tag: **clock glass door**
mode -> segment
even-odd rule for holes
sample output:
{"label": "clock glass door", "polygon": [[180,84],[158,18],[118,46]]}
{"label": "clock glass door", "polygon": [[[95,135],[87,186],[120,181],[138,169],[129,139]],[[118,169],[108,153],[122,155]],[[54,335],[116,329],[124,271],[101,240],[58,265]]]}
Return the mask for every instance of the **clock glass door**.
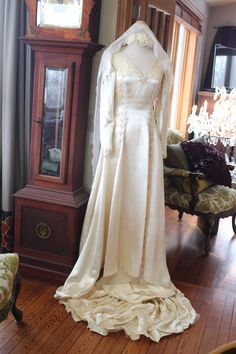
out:
{"label": "clock glass door", "polygon": [[42,183],[47,181],[54,184],[66,184],[67,175],[68,153],[69,143],[71,114],[72,104],[72,93],[74,73],[74,65],[73,61],[67,60],[61,60],[61,63],[55,64],[55,53],[50,56],[46,53],[40,53],[39,58],[36,58],[36,70],[34,88],[35,96],[33,114],[32,137],[31,150],[33,164],[32,162],[30,175],[32,178],[31,183],[39,181]]}
{"label": "clock glass door", "polygon": [[42,123],[41,143],[40,166],[40,174],[57,177],[60,177],[60,168],[62,152],[62,143],[64,123],[65,104],[68,70],[67,68],[54,68],[46,67],[45,75],[44,98],[43,116]]}

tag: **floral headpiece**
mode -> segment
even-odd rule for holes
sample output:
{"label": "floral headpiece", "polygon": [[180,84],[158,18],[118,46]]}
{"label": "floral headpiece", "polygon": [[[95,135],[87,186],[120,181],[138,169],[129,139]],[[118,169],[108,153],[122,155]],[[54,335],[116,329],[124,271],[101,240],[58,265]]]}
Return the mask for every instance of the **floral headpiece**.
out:
{"label": "floral headpiece", "polygon": [[130,34],[130,36],[126,39],[125,44],[129,45],[134,44],[134,43],[143,47],[153,48],[153,43],[151,39],[146,33],[138,32],[136,33]]}

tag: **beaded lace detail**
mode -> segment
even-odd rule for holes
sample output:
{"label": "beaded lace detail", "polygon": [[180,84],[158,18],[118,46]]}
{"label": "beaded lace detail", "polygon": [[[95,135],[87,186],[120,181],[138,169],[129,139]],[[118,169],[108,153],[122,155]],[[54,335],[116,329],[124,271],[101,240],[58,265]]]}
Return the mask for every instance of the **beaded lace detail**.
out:
{"label": "beaded lace detail", "polygon": [[163,76],[163,70],[161,66],[160,66],[158,62],[156,62],[147,69],[145,73],[142,73],[137,67],[132,60],[127,57],[123,52],[122,52],[115,54],[113,58],[113,65],[116,71],[117,72],[118,72],[122,75],[139,77],[139,79],[143,79],[145,81],[146,78],[154,78],[159,81],[161,81]]}

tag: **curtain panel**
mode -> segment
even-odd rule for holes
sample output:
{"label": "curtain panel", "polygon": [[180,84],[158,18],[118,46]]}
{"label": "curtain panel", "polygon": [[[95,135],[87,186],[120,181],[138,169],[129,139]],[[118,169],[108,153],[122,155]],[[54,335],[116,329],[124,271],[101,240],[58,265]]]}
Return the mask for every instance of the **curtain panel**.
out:
{"label": "curtain panel", "polygon": [[[26,16],[24,0],[0,0],[0,106],[0,161],[1,197],[1,249],[8,252],[13,249],[14,221],[13,213],[14,211],[14,202],[13,195],[15,191],[24,186],[26,182],[29,150],[30,122],[30,107],[32,87],[31,86],[31,54],[29,48],[25,48],[23,41],[18,39],[25,34],[25,24]],[[27,74],[25,69],[27,66]]]}

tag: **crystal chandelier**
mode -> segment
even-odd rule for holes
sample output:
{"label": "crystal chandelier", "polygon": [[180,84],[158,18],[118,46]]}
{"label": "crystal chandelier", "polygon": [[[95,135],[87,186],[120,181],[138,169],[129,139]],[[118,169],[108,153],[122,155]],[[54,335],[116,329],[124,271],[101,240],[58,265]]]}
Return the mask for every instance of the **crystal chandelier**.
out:
{"label": "crystal chandelier", "polygon": [[220,89],[216,88],[214,99],[215,102],[213,112],[209,114],[207,110],[208,103],[206,100],[203,105],[200,109],[197,115],[197,106],[195,105],[193,106],[192,111],[188,119],[188,133],[194,133],[194,137],[207,136],[208,141],[216,145],[219,139],[223,145],[235,146],[236,142],[236,89],[232,89],[229,94],[224,86]]}

